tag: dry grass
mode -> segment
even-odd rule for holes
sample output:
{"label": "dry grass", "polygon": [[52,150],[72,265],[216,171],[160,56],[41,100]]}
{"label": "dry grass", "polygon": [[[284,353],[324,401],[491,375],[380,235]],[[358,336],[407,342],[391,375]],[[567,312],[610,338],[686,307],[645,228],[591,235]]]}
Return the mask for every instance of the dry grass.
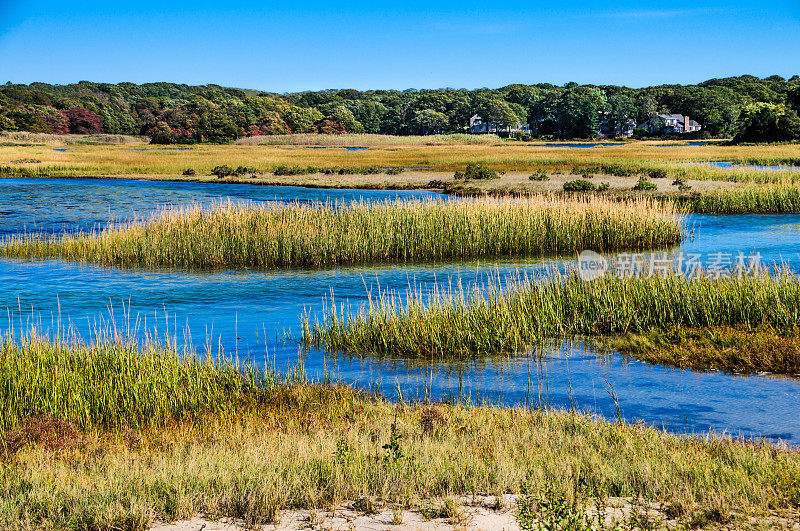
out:
{"label": "dry grass", "polygon": [[[280,510],[295,508],[329,509],[349,500],[372,500],[408,508],[430,500],[465,496],[544,491],[569,501],[588,498],[598,505],[610,497],[624,497],[659,504],[686,525],[706,514],[716,515],[717,521],[727,521],[735,514],[795,513],[800,501],[800,455],[796,450],[720,439],[670,436],[651,428],[610,423],[577,414],[451,405],[396,405],[342,388],[301,384],[277,386],[257,408],[244,407],[159,429],[101,433],[58,448],[32,442],[17,452],[0,470],[0,526],[8,528],[144,529],[154,520],[173,521],[202,513],[212,518],[237,517],[254,526],[275,521]],[[436,409],[436,431],[427,428],[430,409]]]}
{"label": "dry grass", "polygon": [[476,135],[458,134],[419,136],[402,136],[371,134],[352,134],[336,135],[314,134],[294,134],[290,135],[259,136],[242,138],[236,141],[236,145],[258,146],[269,145],[327,146],[348,146],[352,147],[373,146],[422,145],[426,146],[447,145],[493,145],[502,144],[506,141],[495,135]]}
{"label": "dry grass", "polygon": [[[727,161],[795,164],[800,158],[800,145],[740,146],[710,146],[662,148],[651,142],[635,142],[624,145],[593,148],[555,148],[533,143],[507,142],[474,145],[456,144],[439,144],[430,137],[387,137],[399,144],[389,145],[375,141],[368,150],[349,151],[343,146],[328,147],[300,145],[241,145],[151,146],[111,145],[72,145],[67,152],[57,152],[48,146],[11,146],[0,151],[0,175],[8,175],[13,160],[34,159],[43,161],[33,167],[37,176],[139,176],[179,178],[185,169],[194,168],[199,176],[209,176],[213,167],[224,164],[232,167],[249,166],[266,175],[281,165],[292,167],[344,168],[391,167],[424,168],[420,171],[449,172],[463,169],[467,163],[481,163],[498,171],[527,172],[539,169],[568,172],[575,168],[622,176],[666,170],[670,178],[681,177],[691,180],[791,183],[800,180],[800,171],[757,171],[745,169],[728,170],[699,165],[684,165],[689,162]],[[407,173],[392,177],[392,182],[401,185],[408,179]],[[294,179],[270,178],[275,182],[292,182]],[[335,137],[324,137],[318,141],[335,141]]]}
{"label": "dry grass", "polygon": [[8,238],[0,249],[0,255],[12,257],[52,257],[121,265],[203,268],[226,266],[279,267],[316,266],[338,264],[432,260],[573,253],[589,248],[600,250],[647,249],[680,243],[683,219],[671,205],[645,200],[631,200],[621,203],[595,197],[580,199],[559,199],[542,196],[517,199],[441,200],[337,204],[291,204],[277,207],[247,204],[221,203],[207,211],[198,206],[164,211],[145,221],[110,227],[99,234]]}
{"label": "dry grass", "polygon": [[0,144],[7,145],[18,145],[22,146],[37,145],[49,145],[98,144],[143,144],[149,142],[149,138],[124,135],[106,134],[91,134],[87,135],[69,134],[63,135],[39,133],[21,132],[0,132]]}

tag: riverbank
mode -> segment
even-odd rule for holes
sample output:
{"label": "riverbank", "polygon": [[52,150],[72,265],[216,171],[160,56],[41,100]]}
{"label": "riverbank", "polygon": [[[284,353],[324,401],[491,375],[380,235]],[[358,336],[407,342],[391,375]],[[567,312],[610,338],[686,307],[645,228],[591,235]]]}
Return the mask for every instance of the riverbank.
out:
{"label": "riverbank", "polygon": [[522,524],[555,517],[563,526],[568,512],[574,522],[596,522],[596,512],[625,526],[704,525],[743,526],[753,521],[798,522],[800,502],[800,453],[793,447],[731,440],[720,436],[680,437],[639,424],[605,421],[580,413],[458,404],[395,403],[342,386],[307,382],[298,370],[287,376],[259,373],[253,365],[233,365],[220,358],[215,365],[154,345],[142,349],[111,339],[92,346],[27,337],[19,343],[4,342],[0,351],[4,466],[0,471],[0,524],[7,528],[145,529],[155,524],[202,517],[252,528],[281,521],[288,525],[297,514],[318,526],[337,508],[352,516],[392,513],[399,521],[421,520],[466,527],[476,507],[501,519],[513,514]]}

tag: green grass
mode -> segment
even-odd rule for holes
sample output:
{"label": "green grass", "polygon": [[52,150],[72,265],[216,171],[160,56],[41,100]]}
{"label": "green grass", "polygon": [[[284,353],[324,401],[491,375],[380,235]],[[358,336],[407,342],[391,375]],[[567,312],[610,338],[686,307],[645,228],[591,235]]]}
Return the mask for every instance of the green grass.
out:
{"label": "green grass", "polygon": [[689,207],[692,212],[706,214],[767,214],[796,213],[800,212],[800,186],[750,186],[739,190],[716,192],[696,196],[689,199]]}
{"label": "green grass", "polygon": [[173,266],[191,268],[207,268],[227,266],[284,267],[363,263],[574,253],[589,247],[596,250],[647,249],[680,243],[683,219],[671,205],[638,199],[620,203],[598,198],[568,200],[535,196],[523,199],[435,200],[373,203],[327,204],[296,204],[274,207],[227,203],[218,204],[209,211],[196,206],[162,212],[145,221],[106,229],[100,233],[51,237],[10,237],[0,249],[1,256],[36,258],[51,257],[129,266]]}
{"label": "green grass", "polygon": [[370,505],[388,503],[404,508],[423,507],[432,500],[483,494],[524,493],[568,508],[578,503],[605,504],[610,497],[658,504],[685,527],[711,514],[719,521],[742,524],[745,515],[795,514],[800,503],[800,454],[793,448],[733,441],[712,435],[704,438],[672,436],[650,427],[607,422],[576,413],[445,404],[396,404],[340,386],[310,384],[298,378],[268,379],[268,386],[246,373],[239,381],[230,364],[202,363],[168,349],[138,351],[128,345],[55,343],[31,336],[16,346],[7,343],[0,358],[0,396],[6,424],[17,427],[3,431],[4,456],[0,474],[0,527],[12,529],[144,529],[157,520],[174,521],[201,513],[211,518],[235,517],[252,526],[276,522],[282,509],[328,509],[366,498]]}
{"label": "green grass", "polygon": [[800,319],[800,279],[788,274],[777,277],[747,276],[724,279],[701,278],[691,281],[681,276],[621,278],[608,276],[589,282],[582,281],[576,274],[536,280],[521,280],[501,289],[498,281],[491,281],[481,289],[422,293],[412,291],[404,298],[391,293],[371,298],[366,306],[355,312],[345,304],[329,308],[319,320],[308,315],[303,318],[304,341],[309,345],[321,345],[328,349],[400,356],[449,359],[517,352],[545,339],[569,336],[614,336],[675,327],[703,328],[721,326],[755,327],[768,325],[780,330],[796,330]]}
{"label": "green grass", "polygon": [[211,413],[227,413],[239,407],[246,400],[259,400],[275,383],[272,375],[249,365],[221,357],[215,360],[199,359],[190,353],[184,354],[169,347],[150,344],[141,348],[134,342],[106,339],[90,344],[63,340],[51,341],[34,333],[16,341],[6,336],[0,345],[0,430],[17,428],[27,418],[42,414],[50,415],[73,424],[83,430],[112,430],[130,427],[137,428],[164,427],[167,423],[196,418]]}

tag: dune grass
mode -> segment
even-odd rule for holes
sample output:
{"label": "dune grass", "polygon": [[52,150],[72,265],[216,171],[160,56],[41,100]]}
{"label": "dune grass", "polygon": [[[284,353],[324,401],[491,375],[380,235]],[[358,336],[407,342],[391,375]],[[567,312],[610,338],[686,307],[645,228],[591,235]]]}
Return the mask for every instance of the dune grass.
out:
{"label": "dune grass", "polygon": [[568,501],[605,505],[610,497],[631,500],[646,507],[653,502],[681,524],[746,522],[746,515],[795,514],[800,502],[800,455],[795,448],[737,441],[719,437],[677,437],[646,426],[601,421],[584,414],[456,404],[397,404],[338,385],[309,383],[301,377],[283,378],[264,376],[247,363],[237,367],[245,373],[238,381],[229,364],[212,364],[181,356],[168,348],[139,351],[120,341],[73,345],[30,336],[14,344],[6,342],[0,360],[0,398],[4,408],[3,465],[0,469],[0,527],[19,529],[145,529],[155,521],[173,521],[201,513],[211,518],[238,517],[251,526],[275,522],[283,509],[326,509],[363,499],[404,508],[424,506],[426,500],[475,495],[554,492]]}
{"label": "dune grass", "polygon": [[208,210],[196,206],[164,211],[147,220],[108,228],[99,233],[47,237],[10,237],[0,249],[1,256],[38,258],[51,257],[118,265],[199,268],[231,266],[274,267],[318,266],[340,264],[540,255],[554,253],[573,253],[588,248],[600,250],[647,249],[679,243],[684,218],[670,205],[640,199],[619,203],[596,197],[569,200],[536,196],[522,199],[437,200],[336,204],[292,204],[272,207],[249,204],[220,203]]}
{"label": "dune grass", "polygon": [[[330,350],[448,359],[517,352],[545,339],[569,336],[611,336],[646,333],[671,328],[741,327],[745,329],[767,326],[783,331],[797,331],[800,320],[800,278],[789,274],[773,277],[765,274],[715,279],[707,277],[690,280],[680,275],[622,278],[608,276],[589,282],[582,281],[574,272],[563,276],[554,273],[546,279],[522,279],[505,286],[494,280],[472,290],[411,291],[403,298],[394,293],[377,295],[356,312],[345,304],[330,307],[320,319],[307,315],[303,317],[303,336],[306,344],[323,346]],[[794,371],[798,363],[796,359],[790,364],[770,363],[774,358],[762,357],[767,366],[759,366],[757,370]]]}

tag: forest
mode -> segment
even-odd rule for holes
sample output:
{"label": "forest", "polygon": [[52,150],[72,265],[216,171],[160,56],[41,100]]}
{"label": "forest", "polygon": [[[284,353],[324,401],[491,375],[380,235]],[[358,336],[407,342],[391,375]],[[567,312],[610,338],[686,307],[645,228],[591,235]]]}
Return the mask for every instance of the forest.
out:
{"label": "forest", "polygon": [[146,136],[158,144],[227,143],[246,136],[300,133],[418,135],[466,132],[470,117],[476,114],[495,124],[530,124],[530,137],[545,139],[575,139],[596,137],[601,116],[611,124],[642,123],[658,113],[680,113],[702,124],[701,137],[732,138],[739,142],[794,141],[800,139],[800,75],[787,79],[776,75],[764,78],[747,75],[712,80],[693,85],[664,85],[635,89],[619,86],[526,84],[515,84],[496,89],[375,90],[361,91],[350,89],[315,91],[280,94],[210,85],[197,86],[169,83],[111,84],[83,81],[65,86],[42,83],[0,85],[0,131],[24,131],[57,134],[79,134],[102,133]]}

